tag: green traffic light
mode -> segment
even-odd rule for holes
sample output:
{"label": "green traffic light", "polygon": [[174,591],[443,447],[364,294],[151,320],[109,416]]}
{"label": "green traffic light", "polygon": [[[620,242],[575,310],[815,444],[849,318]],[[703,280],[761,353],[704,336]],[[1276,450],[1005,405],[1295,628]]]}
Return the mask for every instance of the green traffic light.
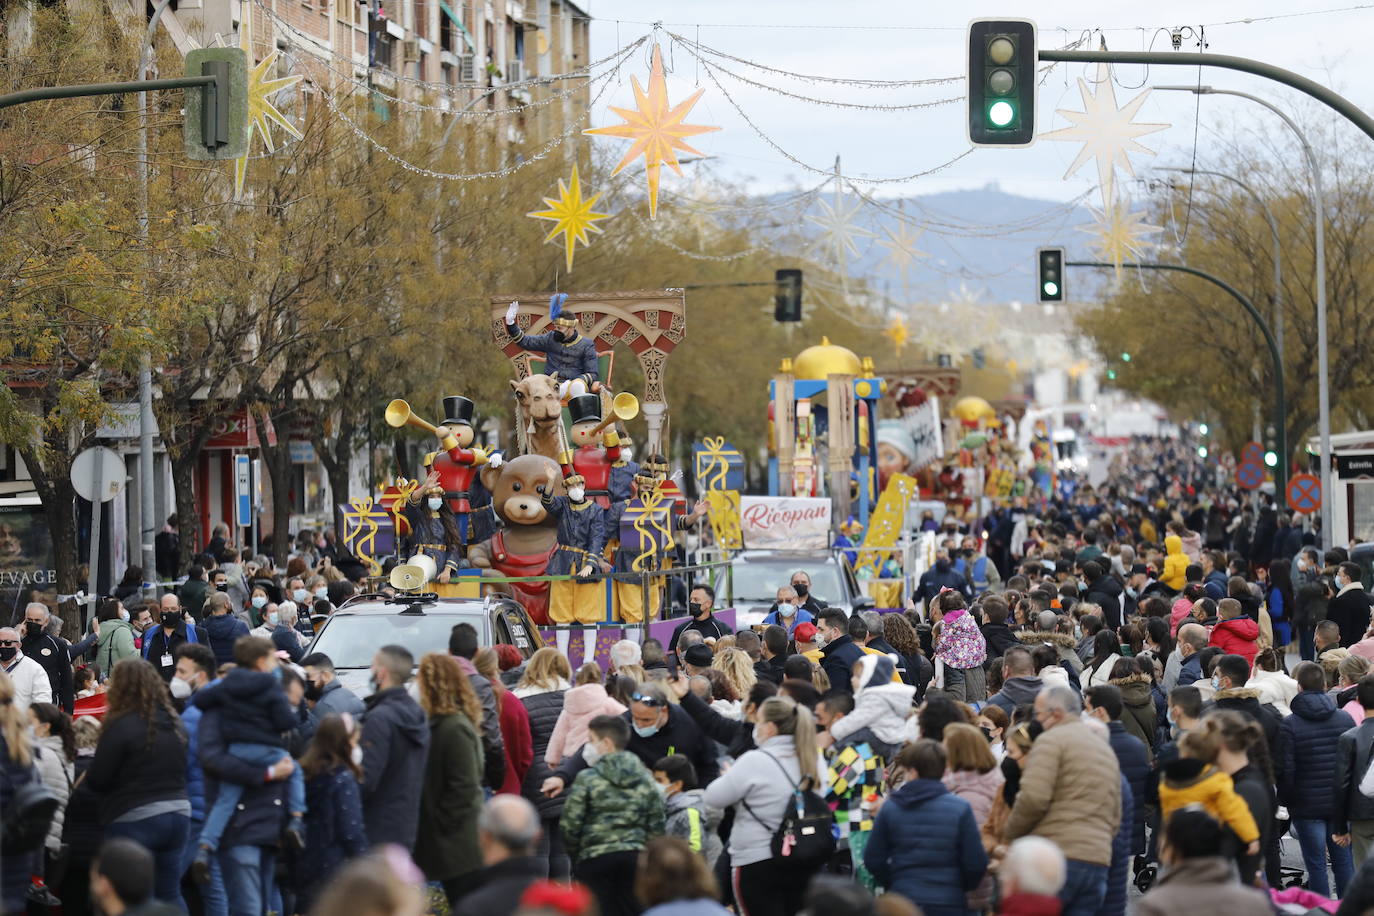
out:
{"label": "green traffic light", "polygon": [[1120,355],[1123,362],[1131,362],[1131,354],[1128,352],[1124,352]]}
{"label": "green traffic light", "polygon": [[1274,451],[1270,450],[1265,452],[1264,457],[1264,462],[1267,467],[1274,468],[1278,462],[1278,456]]}
{"label": "green traffic light", "polygon": [[1200,435],[1205,436],[1209,435],[1209,426],[1205,423],[1201,423],[1198,427],[1198,431]]}
{"label": "green traffic light", "polygon": [[994,126],[1000,128],[1006,127],[1014,121],[1016,114],[1015,106],[1011,102],[1004,100],[1000,100],[993,103],[988,109],[987,114],[989,122]]}
{"label": "green traffic light", "polygon": [[1046,281],[1043,285],[1044,294],[1048,297],[1054,297],[1058,295],[1059,289],[1058,284],[1053,281]]}
{"label": "green traffic light", "polygon": [[1197,455],[1201,458],[1207,458],[1209,453],[1207,446],[1203,445],[1199,445],[1197,448]]}
{"label": "green traffic light", "polygon": [[1106,375],[1109,380],[1114,380],[1116,377],[1116,370],[1108,368]]}

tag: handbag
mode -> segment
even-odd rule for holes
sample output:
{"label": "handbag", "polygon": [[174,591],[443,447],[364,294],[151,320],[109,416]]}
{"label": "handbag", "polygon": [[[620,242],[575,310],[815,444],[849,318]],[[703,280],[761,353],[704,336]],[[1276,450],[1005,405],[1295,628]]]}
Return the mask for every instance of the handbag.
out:
{"label": "handbag", "polygon": [[36,767],[30,767],[28,781],[15,787],[0,829],[0,855],[11,856],[34,852],[43,846],[59,801],[45,785]]}
{"label": "handbag", "polygon": [[[774,857],[792,865],[803,868],[815,868],[827,863],[835,853],[837,841],[837,831],[833,813],[825,801],[810,788],[811,777],[804,777],[801,782],[793,783],[785,768],[777,758],[761,750],[779,767],[793,791],[785,806],[780,824],[772,830],[771,851]],[[756,814],[747,802],[740,799],[746,810],[766,830],[769,825]]]}

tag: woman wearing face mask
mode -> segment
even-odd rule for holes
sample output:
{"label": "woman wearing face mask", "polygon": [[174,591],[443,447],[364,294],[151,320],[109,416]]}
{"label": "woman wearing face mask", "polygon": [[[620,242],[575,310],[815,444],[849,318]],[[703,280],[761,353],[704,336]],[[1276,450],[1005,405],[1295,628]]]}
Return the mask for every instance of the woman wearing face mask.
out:
{"label": "woman wearing face mask", "polygon": [[818,790],[822,790],[814,720],[809,711],[786,697],[776,696],[764,701],[758,708],[753,734],[757,749],[743,754],[729,770],[708,785],[705,795],[707,805],[720,809],[737,805],[728,848],[736,899],[741,916],[789,916],[800,911],[810,873],[773,856],[770,844],[785,805],[792,796],[794,786],[804,783]]}
{"label": "woman wearing face mask", "polygon": [[130,615],[119,600],[114,598],[107,598],[102,602],[98,618],[100,625],[100,637],[95,652],[95,661],[101,671],[107,675],[116,663],[125,658],[133,657],[137,655],[132,626],[129,621]]}
{"label": "woman wearing face mask", "polygon": [[477,833],[477,821],[483,805],[481,782],[484,756],[477,729],[481,719],[480,703],[468,680],[452,656],[442,653],[429,653],[421,659],[417,680],[420,705],[429,716],[430,742],[421,791],[419,827],[415,846],[415,860],[428,880],[441,882],[451,904],[456,902],[467,888],[471,874],[480,868],[482,860]]}
{"label": "woman wearing face mask", "polygon": [[307,912],[322,887],[344,862],[365,852],[368,847],[359,792],[361,751],[357,744],[357,732],[351,717],[330,715],[319,723],[309,747],[299,762],[306,779],[307,811],[305,817],[306,843],[298,864],[291,872],[296,879],[297,912]]}
{"label": "woman wearing face mask", "polygon": [[264,611],[270,600],[266,590],[260,586],[255,586],[251,592],[249,613],[251,617],[253,627],[261,627],[264,623]]}
{"label": "woman wearing face mask", "polygon": [[437,471],[431,470],[423,481],[411,494],[404,509],[405,516],[411,527],[409,542],[411,554],[424,553],[434,561],[436,572],[435,583],[446,584],[463,561],[462,540],[456,515],[443,496],[443,487]]}
{"label": "woman wearing face mask", "polygon": [[992,806],[982,826],[982,836],[984,847],[993,863],[997,863],[1006,853],[1005,827],[1019,791],[1023,765],[1026,757],[1030,753],[1032,741],[1030,723],[1019,723],[1011,726],[1004,734],[1006,755],[998,766],[1003,779],[1001,789],[994,798]]}

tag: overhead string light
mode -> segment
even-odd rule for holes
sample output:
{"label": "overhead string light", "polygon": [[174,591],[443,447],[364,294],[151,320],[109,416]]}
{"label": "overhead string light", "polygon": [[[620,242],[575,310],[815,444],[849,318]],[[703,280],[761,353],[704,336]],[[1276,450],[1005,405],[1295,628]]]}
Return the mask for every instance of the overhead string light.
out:
{"label": "overhead string light", "polygon": [[583,113],[571,120],[567,128],[520,161],[508,167],[469,173],[455,173],[438,171],[413,163],[401,156],[369,134],[351,118],[339,108],[331,93],[323,90],[319,92],[328,108],[350,128],[352,132],[378,152],[402,168],[422,176],[448,181],[472,181],[507,177],[547,157],[567,140],[578,135],[582,124],[589,121],[591,113],[607,90],[616,81],[608,79],[604,82]]}

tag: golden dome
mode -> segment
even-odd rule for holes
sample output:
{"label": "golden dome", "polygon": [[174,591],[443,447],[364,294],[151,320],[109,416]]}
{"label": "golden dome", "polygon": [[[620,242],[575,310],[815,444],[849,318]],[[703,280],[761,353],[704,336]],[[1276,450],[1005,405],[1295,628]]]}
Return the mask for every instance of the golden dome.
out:
{"label": "golden dome", "polygon": [[861,375],[862,365],[860,358],[847,348],[831,344],[827,337],[823,337],[821,344],[809,347],[797,355],[793,362],[793,372],[798,379],[823,380],[833,374]]}
{"label": "golden dome", "polygon": [[977,396],[966,396],[957,401],[952,409],[953,415],[957,418],[971,423],[980,420],[990,420],[996,418],[996,412],[986,400]]}

